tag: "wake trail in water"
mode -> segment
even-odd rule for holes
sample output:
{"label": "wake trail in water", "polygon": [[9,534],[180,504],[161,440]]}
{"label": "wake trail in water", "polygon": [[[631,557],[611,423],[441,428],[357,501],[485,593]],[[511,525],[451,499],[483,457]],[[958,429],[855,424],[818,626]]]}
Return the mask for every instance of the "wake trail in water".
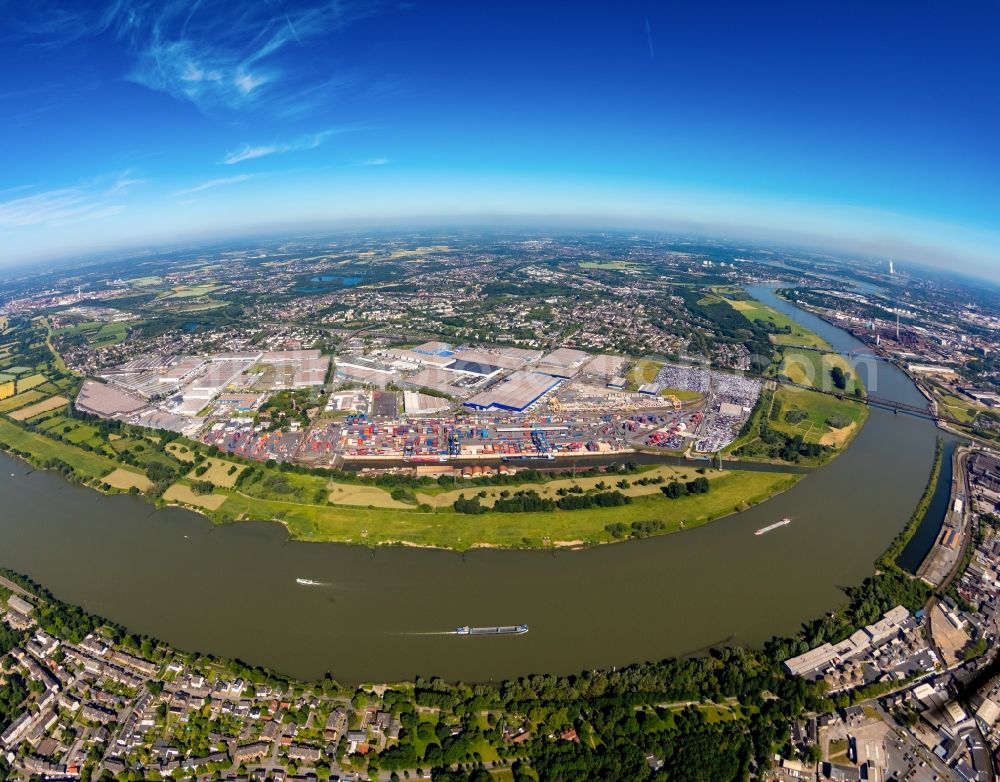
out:
{"label": "wake trail in water", "polygon": [[401,631],[399,632],[391,632],[388,634],[399,636],[427,636],[450,635],[456,635],[455,631],[441,631],[419,632],[411,632]]}

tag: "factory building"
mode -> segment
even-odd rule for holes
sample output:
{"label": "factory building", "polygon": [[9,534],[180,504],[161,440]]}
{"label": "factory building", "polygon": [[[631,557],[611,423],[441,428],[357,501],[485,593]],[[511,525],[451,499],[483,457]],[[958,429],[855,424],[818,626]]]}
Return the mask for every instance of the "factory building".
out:
{"label": "factory building", "polygon": [[522,412],[530,407],[559,385],[561,379],[535,372],[521,371],[512,374],[504,381],[489,389],[478,394],[465,402],[465,406],[477,410],[505,410],[515,412]]}

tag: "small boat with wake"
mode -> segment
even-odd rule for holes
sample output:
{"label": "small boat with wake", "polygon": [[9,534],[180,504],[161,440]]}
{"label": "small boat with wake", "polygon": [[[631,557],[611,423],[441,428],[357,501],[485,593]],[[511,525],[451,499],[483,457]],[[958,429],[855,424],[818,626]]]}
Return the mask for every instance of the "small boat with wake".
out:
{"label": "small boat with wake", "polygon": [[323,582],[317,581],[311,579],[301,578],[296,578],[296,583],[300,585],[309,586],[327,586],[327,584]]}

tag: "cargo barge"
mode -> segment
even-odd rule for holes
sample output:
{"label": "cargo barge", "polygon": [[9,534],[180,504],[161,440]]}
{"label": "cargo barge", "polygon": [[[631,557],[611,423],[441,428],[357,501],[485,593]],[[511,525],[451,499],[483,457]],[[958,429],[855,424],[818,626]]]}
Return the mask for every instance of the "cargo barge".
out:
{"label": "cargo barge", "polygon": [[792,520],[787,517],[770,525],[757,529],[754,534],[757,536],[763,535],[780,527],[790,524]]}
{"label": "cargo barge", "polygon": [[474,636],[508,635],[512,634],[516,635],[528,633],[529,628],[527,624],[518,624],[520,625],[508,626],[478,627],[464,626],[457,627],[453,633],[457,635]]}

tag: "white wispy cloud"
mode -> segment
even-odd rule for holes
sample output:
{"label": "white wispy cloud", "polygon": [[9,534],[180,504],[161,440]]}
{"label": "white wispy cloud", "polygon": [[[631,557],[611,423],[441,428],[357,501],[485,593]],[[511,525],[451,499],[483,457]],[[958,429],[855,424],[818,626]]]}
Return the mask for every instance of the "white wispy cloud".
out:
{"label": "white wispy cloud", "polygon": [[348,132],[349,128],[332,129],[300,137],[288,142],[259,145],[244,144],[241,148],[227,153],[221,162],[228,165],[236,164],[244,161],[277,154],[315,149],[321,145],[332,135]]}
{"label": "white wispy cloud", "polygon": [[127,207],[115,200],[135,185],[143,181],[124,174],[104,176],[78,185],[47,190],[6,200],[0,202],[0,228],[10,229],[38,225],[58,225],[85,220],[102,219],[118,213]]}
{"label": "white wispy cloud", "polygon": [[266,107],[272,99],[282,103],[282,112],[320,104],[330,93],[317,94],[317,87],[335,88],[341,82],[322,64],[322,54],[329,49],[329,35],[379,10],[379,0],[306,0],[293,9],[274,2],[232,3],[226,0],[107,0],[103,3],[77,3],[70,0],[36,0],[19,8],[14,24],[39,46],[59,46],[65,42],[110,33],[132,61],[128,79],[195,105],[204,111]]}
{"label": "white wispy cloud", "polygon": [[177,191],[172,194],[175,196],[181,196],[193,194],[217,187],[239,183],[247,180],[253,178],[254,174],[243,174],[233,176],[213,179],[203,182],[195,186]]}
{"label": "white wispy cloud", "polygon": [[386,157],[374,157],[374,158],[358,161],[353,165],[360,166],[382,166],[391,163],[390,159]]}
{"label": "white wispy cloud", "polygon": [[228,153],[221,162],[225,164],[230,165],[274,154],[280,151],[278,145],[251,146],[247,144],[238,150]]}

